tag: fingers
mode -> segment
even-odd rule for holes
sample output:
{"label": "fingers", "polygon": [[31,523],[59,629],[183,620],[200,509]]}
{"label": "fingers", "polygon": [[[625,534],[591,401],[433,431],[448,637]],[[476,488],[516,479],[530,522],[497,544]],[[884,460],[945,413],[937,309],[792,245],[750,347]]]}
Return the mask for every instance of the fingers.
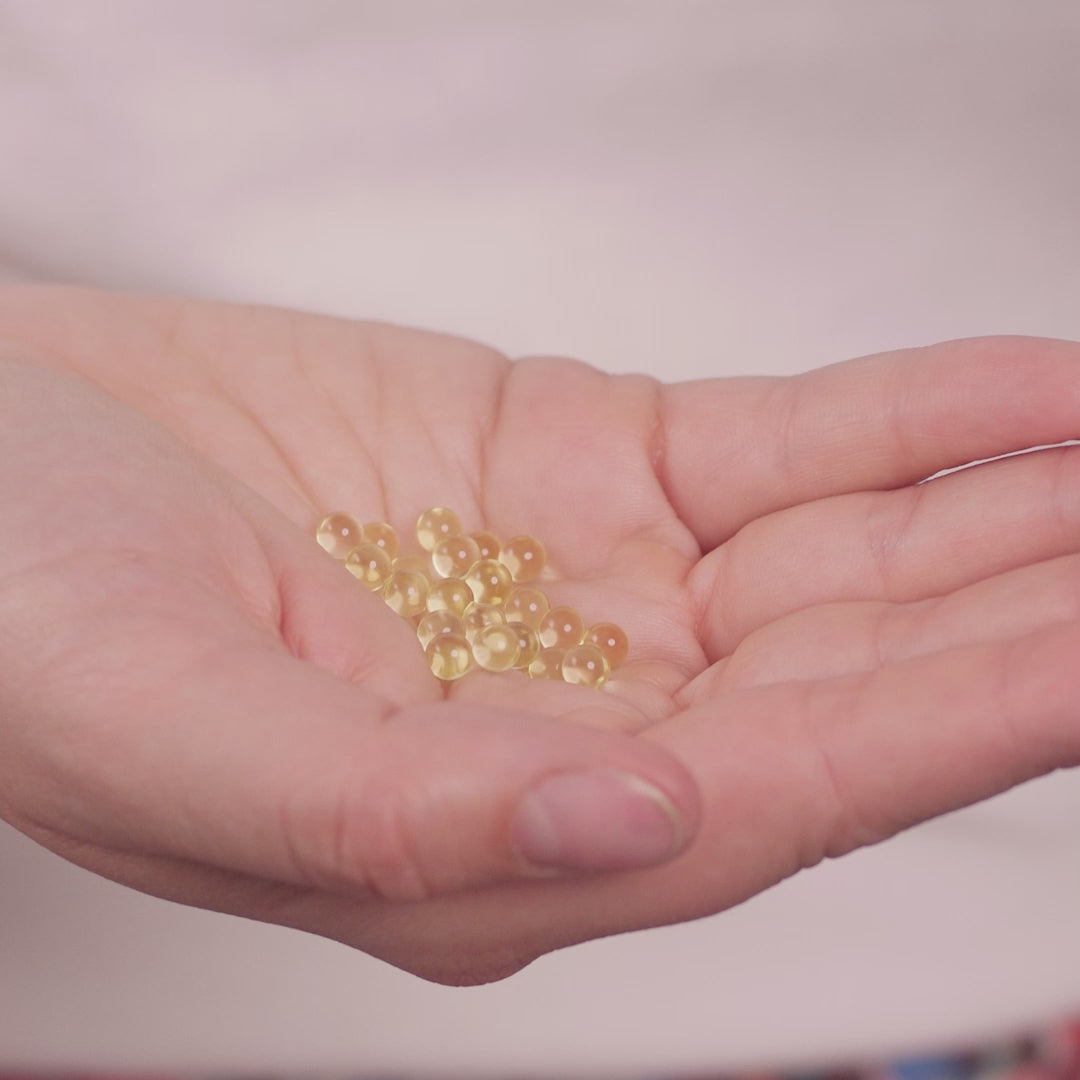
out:
{"label": "fingers", "polygon": [[749,633],[796,610],[824,603],[858,600],[910,601],[945,594],[984,578],[1080,549],[1080,448],[1066,447],[1006,458],[897,491],[848,494],[792,508],[751,523],[700,563],[690,579],[700,603],[703,644],[713,659],[729,654]]}
{"label": "fingers", "polygon": [[734,654],[712,665],[685,688],[678,701],[684,708],[732,691],[782,682],[811,681],[869,671],[919,656],[973,644],[1018,638],[1047,627],[1080,620],[1080,555],[1069,555],[1032,565],[967,586],[947,596],[911,603],[864,601],[828,604],[803,609],[760,628],[741,642]]}
{"label": "fingers", "polygon": [[[992,795],[1046,771],[1080,764],[1080,623],[1047,625],[1017,638],[979,642],[922,655],[866,673],[802,683],[784,683],[743,691],[694,708],[683,716],[684,731],[659,727],[648,734],[683,752],[694,746],[694,771],[701,787],[726,803],[739,787],[762,780],[735,778],[740,765],[721,762],[766,761],[766,747],[775,746],[777,770],[760,767],[770,787],[770,804],[760,815],[778,825],[777,835],[757,839],[783,845],[785,830],[800,838],[802,866],[882,839],[914,823]],[[706,816],[715,815],[718,803],[706,801]],[[801,805],[804,823],[796,826]],[[698,843],[709,843],[709,830]]]}
{"label": "fingers", "polygon": [[[694,771],[702,790],[711,793],[705,807],[706,819],[717,823],[721,810],[728,820],[739,805],[752,831],[748,841],[776,845],[800,866],[882,839],[914,823],[998,793],[1036,775],[1080,762],[1080,623],[1044,626],[1019,638],[981,642],[914,657],[868,673],[804,683],[782,683],[725,696],[690,710],[681,723],[654,729],[647,734],[693,755]],[[699,844],[736,842],[712,825],[699,837]],[[752,796],[761,808],[755,817],[749,808]]]}
{"label": "fingers", "polygon": [[[386,952],[386,942],[408,942],[405,967],[440,981],[461,982],[500,977],[546,951],[602,935],[700,917],[726,909],[821,860],[885,838],[903,828],[995,794],[1042,772],[1080,763],[1080,627],[1048,626],[1017,641],[991,642],[916,658],[877,673],[800,684],[784,683],[722,696],[648,731],[642,739],[662,744],[688,763],[703,797],[702,825],[693,844],[670,864],[626,874],[512,886],[476,894],[450,894],[428,904],[419,923],[401,906],[382,905],[363,914],[363,931],[372,950],[402,964],[402,952]],[[347,940],[356,923],[355,914],[316,900],[291,909],[288,922]]]}
{"label": "fingers", "polygon": [[999,793],[1030,778],[1080,762],[1080,624],[1071,622],[1044,627],[1020,638],[986,642],[925,655],[884,668],[874,676],[840,680],[842,701],[851,705],[851,723],[831,714],[827,696],[816,716],[817,735],[837,806],[837,819],[829,831],[826,855],[836,855],[888,836],[915,823]]}
{"label": "fingers", "polygon": [[696,792],[686,772],[663,750],[624,737],[506,711],[442,704],[395,711],[373,695],[276,649],[215,650],[169,685],[156,687],[150,708],[90,724],[81,719],[78,754],[71,750],[33,768],[40,789],[28,795],[37,815],[98,845],[184,859],[283,882],[397,900],[418,899],[451,890],[553,871],[604,871],[669,859],[688,841],[696,822]]}
{"label": "fingers", "polygon": [[[0,712],[0,812],[26,831],[71,845],[194,863],[283,883],[395,900],[415,899],[493,882],[560,872],[601,872],[666,860],[688,843],[696,825],[696,790],[686,771],[669,753],[635,739],[504,709],[446,703],[415,642],[415,632],[306,537],[249,492],[229,489],[181,516],[187,543],[176,558],[170,537],[138,533],[148,554],[85,564],[71,558],[5,591],[7,609],[39,630],[48,647],[11,649]],[[171,497],[183,509],[179,488]]]}
{"label": "fingers", "polygon": [[1021,449],[1067,441],[1080,433],[1080,343],[1016,337],[971,339],[859,359],[787,379],[707,380],[666,388],[663,412],[664,450],[660,473],[672,504],[705,549],[713,548],[754,518],[807,501],[858,490],[895,488],[926,477],[943,469]]}

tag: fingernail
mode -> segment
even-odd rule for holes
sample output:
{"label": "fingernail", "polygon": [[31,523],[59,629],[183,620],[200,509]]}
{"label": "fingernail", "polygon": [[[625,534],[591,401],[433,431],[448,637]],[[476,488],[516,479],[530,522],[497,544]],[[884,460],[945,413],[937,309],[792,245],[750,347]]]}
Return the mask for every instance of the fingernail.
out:
{"label": "fingernail", "polygon": [[578,871],[612,871],[648,866],[671,858],[683,845],[684,832],[678,810],[662,790],[634,775],[612,770],[557,774],[546,779],[526,794],[518,807],[511,826],[512,840],[520,857],[537,868]]}

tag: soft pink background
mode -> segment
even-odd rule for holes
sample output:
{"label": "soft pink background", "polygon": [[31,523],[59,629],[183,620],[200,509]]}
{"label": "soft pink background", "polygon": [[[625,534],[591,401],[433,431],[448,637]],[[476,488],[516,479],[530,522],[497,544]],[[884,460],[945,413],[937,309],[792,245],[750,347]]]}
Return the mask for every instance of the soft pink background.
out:
{"label": "soft pink background", "polygon": [[[51,278],[269,301],[460,331],[511,352],[568,352],[612,370],[642,370],[672,379],[710,374],[797,371],[863,352],[994,331],[1080,337],[1080,6],[1068,0],[812,0],[634,3],[258,3],[247,0],[0,0],[0,279]],[[874,1054],[987,1033],[1080,1006],[1080,783],[1075,772],[1043,781],[794,879],[738,909],[704,922],[591,944],[543,960],[505,984],[462,992],[428,985],[326,941],[152,901],[82,873],[0,828],[0,1065],[405,1071],[475,1076],[632,1075]]]}

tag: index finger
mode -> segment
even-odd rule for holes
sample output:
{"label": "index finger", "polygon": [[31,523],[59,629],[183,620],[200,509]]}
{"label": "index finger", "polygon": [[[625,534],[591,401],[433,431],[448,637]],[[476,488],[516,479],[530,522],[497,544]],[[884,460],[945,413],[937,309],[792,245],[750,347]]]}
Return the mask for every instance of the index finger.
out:
{"label": "index finger", "polygon": [[965,339],[860,358],[796,376],[701,380],[663,388],[663,452],[658,471],[672,505],[706,551],[726,540],[748,522],[767,513],[823,497],[870,489],[890,489],[916,482],[942,470],[1036,446],[1059,443],[1080,436],[1080,343],[1028,337],[992,337]]}

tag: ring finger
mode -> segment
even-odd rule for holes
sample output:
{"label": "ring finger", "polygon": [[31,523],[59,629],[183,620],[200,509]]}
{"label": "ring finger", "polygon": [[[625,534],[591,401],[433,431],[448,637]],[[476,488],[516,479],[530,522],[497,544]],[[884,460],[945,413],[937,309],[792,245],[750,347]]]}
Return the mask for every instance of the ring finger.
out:
{"label": "ring finger", "polygon": [[946,596],[908,603],[873,601],[844,602],[803,609],[765,626],[748,636],[730,656],[712,665],[686,688],[678,701],[683,708],[723,693],[782,682],[816,680],[868,671],[955,647],[1018,638],[1048,626],[1080,620],[1080,554],[1073,554],[1026,566],[965,587]]}
{"label": "ring finger", "polygon": [[700,562],[691,577],[691,590],[696,594],[705,653],[713,660],[728,656],[754,631],[804,608],[844,601],[910,602],[944,595],[991,576],[1080,549],[1080,448],[1069,446],[1004,458],[891,492],[866,492],[832,497],[782,511],[753,522]]}

